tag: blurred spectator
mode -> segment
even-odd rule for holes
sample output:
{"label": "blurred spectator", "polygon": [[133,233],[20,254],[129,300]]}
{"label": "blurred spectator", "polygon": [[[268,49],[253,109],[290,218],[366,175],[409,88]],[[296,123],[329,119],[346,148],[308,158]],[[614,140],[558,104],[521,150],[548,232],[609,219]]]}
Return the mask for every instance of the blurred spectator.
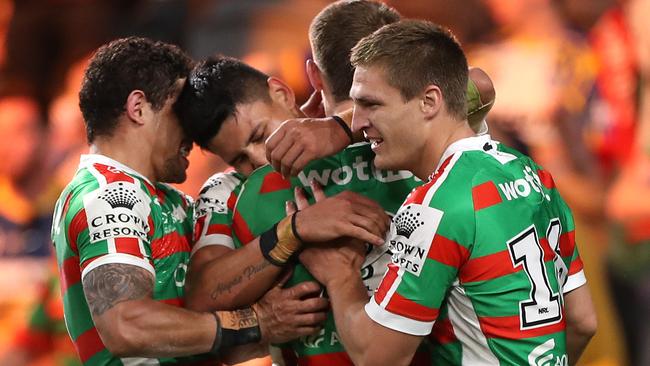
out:
{"label": "blurred spectator", "polygon": [[[612,315],[612,305],[606,282],[604,263],[607,233],[603,214],[605,185],[599,164],[585,141],[585,135],[594,121],[591,111],[591,97],[595,93],[599,74],[599,61],[588,40],[584,28],[594,23],[599,14],[607,5],[603,0],[590,3],[590,11],[576,11],[576,4],[581,0],[484,0],[498,25],[494,41],[477,48],[469,57],[471,64],[484,68],[493,79],[497,94],[496,103],[488,119],[491,135],[526,152],[552,173],[558,188],[574,212],[576,223],[576,236],[598,314],[599,329],[582,357],[582,364],[621,364],[624,357],[618,334],[619,325]],[[571,26],[563,16],[570,16]]]}
{"label": "blurred spectator", "polygon": [[[47,281],[43,283],[36,303],[30,313],[28,323],[16,331],[11,345],[4,355],[0,355],[0,364],[4,366],[81,366],[72,342],[68,335],[64,321],[63,305],[60,293],[59,282],[59,276],[55,265],[52,265],[50,276]],[[53,259],[51,264],[55,264]]]}
{"label": "blurred spectator", "polygon": [[603,161],[617,173],[608,196],[608,213],[612,222],[611,251],[608,257],[610,282],[618,312],[624,331],[630,365],[650,365],[650,266],[650,37],[647,16],[650,12],[650,2],[643,0],[631,0],[614,9],[606,15],[596,29],[594,38],[605,66],[601,82],[602,95],[609,118],[604,140],[611,144],[610,155],[604,155]]}
{"label": "blurred spectator", "polygon": [[47,172],[43,168],[43,163],[46,152],[45,135],[46,129],[44,120],[35,101],[25,97],[5,97],[0,99],[0,176],[0,256],[34,256],[47,257],[50,252],[49,243],[52,209],[58,192],[52,191]]}

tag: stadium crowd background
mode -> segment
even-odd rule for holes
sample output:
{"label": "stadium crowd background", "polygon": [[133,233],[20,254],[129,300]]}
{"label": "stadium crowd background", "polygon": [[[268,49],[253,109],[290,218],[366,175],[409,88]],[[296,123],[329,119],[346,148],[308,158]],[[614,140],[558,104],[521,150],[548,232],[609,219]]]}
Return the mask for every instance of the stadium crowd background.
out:
{"label": "stadium crowd background", "polygon": [[[650,0],[468,0],[453,2],[441,0],[396,0],[387,2],[406,17],[425,18],[450,27],[459,38],[472,65],[484,68],[493,79],[497,93],[496,103],[488,118],[492,137],[524,151],[549,170],[576,217],[576,236],[598,312],[599,329],[581,360],[582,365],[634,365],[635,343],[624,335],[641,338],[648,328],[650,301],[650,27]],[[311,93],[303,65],[310,56],[307,32],[311,18],[329,2],[322,0],[241,0],[235,1],[189,0],[0,0],[0,364],[35,365],[65,364],[72,349],[61,326],[63,315],[49,235],[54,202],[76,168],[79,155],[87,149],[77,95],[83,71],[91,51],[108,40],[127,35],[141,35],[178,44],[197,60],[217,52],[238,57],[269,74],[281,76],[295,90],[301,102]],[[194,196],[206,178],[227,166],[214,156],[194,148],[187,181],[179,188]]]}

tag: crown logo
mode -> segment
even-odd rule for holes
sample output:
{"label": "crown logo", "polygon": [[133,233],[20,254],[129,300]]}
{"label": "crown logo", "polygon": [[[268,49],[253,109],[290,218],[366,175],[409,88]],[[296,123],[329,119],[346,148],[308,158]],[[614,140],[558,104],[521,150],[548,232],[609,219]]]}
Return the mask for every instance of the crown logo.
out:
{"label": "crown logo", "polygon": [[138,203],[143,202],[136,196],[136,192],[134,189],[125,187],[123,182],[119,182],[116,187],[111,188],[106,190],[102,196],[101,194],[98,198],[102,199],[108,203],[112,208],[123,207],[123,208],[132,209]]}
{"label": "crown logo", "polygon": [[396,230],[397,234],[402,236],[408,239],[416,229],[424,224],[424,221],[419,221],[420,212],[416,213],[411,211],[412,206],[408,206],[405,210],[401,212],[395,217],[394,221],[396,226]]}

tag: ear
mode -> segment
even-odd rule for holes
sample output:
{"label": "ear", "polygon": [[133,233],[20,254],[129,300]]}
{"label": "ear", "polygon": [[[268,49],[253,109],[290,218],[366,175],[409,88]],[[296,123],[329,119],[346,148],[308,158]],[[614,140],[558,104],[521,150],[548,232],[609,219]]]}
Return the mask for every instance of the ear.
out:
{"label": "ear", "polygon": [[267,79],[267,83],[269,88],[269,95],[274,102],[279,103],[285,106],[289,109],[295,108],[295,95],[293,91],[285,82],[278,78],[272,76]]}
{"label": "ear", "polygon": [[420,108],[426,119],[430,119],[436,116],[442,107],[443,103],[442,93],[439,87],[435,85],[428,85],[421,96],[420,103]]}
{"label": "ear", "polygon": [[323,84],[322,74],[320,69],[312,59],[308,59],[306,62],[306,70],[308,78],[312,87],[315,91],[319,91],[323,90]]}
{"label": "ear", "polygon": [[139,90],[134,90],[127,96],[126,107],[126,112],[128,119],[137,124],[142,125],[145,123],[145,109],[148,104],[146,97],[143,91]]}

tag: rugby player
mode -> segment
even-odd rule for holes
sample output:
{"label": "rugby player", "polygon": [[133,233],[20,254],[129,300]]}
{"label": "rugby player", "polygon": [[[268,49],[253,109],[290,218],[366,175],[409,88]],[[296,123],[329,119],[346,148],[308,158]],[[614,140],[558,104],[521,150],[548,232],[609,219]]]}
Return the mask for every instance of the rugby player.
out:
{"label": "rugby player", "polygon": [[[377,167],[385,169],[407,169],[426,182],[410,194],[393,220],[388,240],[393,256],[388,271],[371,299],[358,275],[364,261],[362,256],[346,247],[306,248],[299,259],[328,290],[339,335],[354,363],[360,365],[402,365],[410,362],[417,347],[426,335],[434,343],[433,356],[437,364],[574,364],[596,329],[596,317],[574,238],[574,225],[571,212],[559,194],[550,175],[526,156],[507,151],[487,135],[477,136],[467,123],[464,92],[467,81],[467,63],[462,50],[451,34],[441,27],[425,21],[401,21],[382,28],[356,45],[350,56],[356,72],[350,94],[354,102],[353,130],[362,130],[371,143]],[[298,209],[308,206],[303,197],[297,196]]]}
{"label": "rugby player", "polygon": [[178,357],[206,353],[221,354],[235,346],[288,339],[282,324],[275,324],[263,307],[224,312],[194,312],[181,308],[186,269],[189,258],[192,229],[192,203],[186,196],[161,182],[183,182],[192,142],[184,134],[172,109],[190,68],[191,60],[176,47],[142,38],[131,37],[114,41],[99,48],[86,71],[80,94],[80,107],[84,117],[91,154],[82,156],[78,171],[57,202],[54,215],[52,233],[60,273],[66,325],[82,362],[86,365],[157,364],[175,363]]}

